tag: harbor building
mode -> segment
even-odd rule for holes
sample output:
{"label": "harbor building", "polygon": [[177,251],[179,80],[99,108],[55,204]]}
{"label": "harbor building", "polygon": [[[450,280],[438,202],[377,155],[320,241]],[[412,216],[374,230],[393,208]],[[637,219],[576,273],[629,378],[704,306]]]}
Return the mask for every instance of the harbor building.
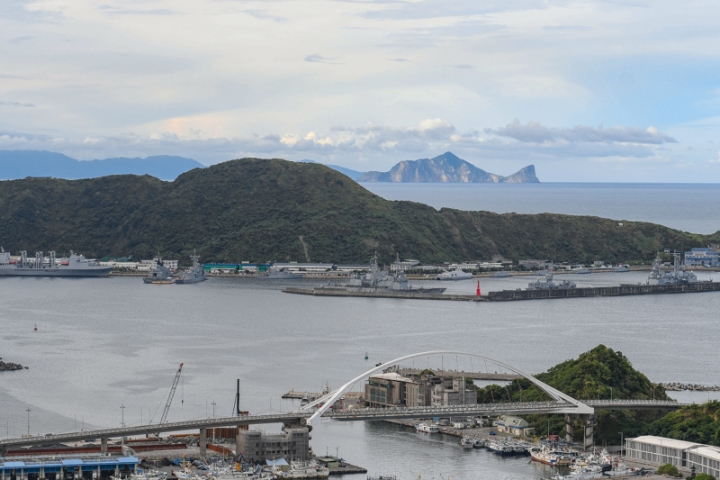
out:
{"label": "harbor building", "polygon": [[15,459],[11,461],[5,459],[4,463],[0,463],[0,480],[36,480],[40,479],[55,480],[63,480],[67,478],[83,480],[103,480],[108,479],[112,476],[117,479],[128,478],[136,472],[136,467],[140,463],[137,457],[123,457],[70,458],[60,459],[53,458],[48,460],[28,459]]}
{"label": "harbor building", "polygon": [[716,267],[720,266],[719,256],[719,252],[710,248],[692,248],[691,250],[684,253],[685,262],[685,266],[691,267],[695,266],[702,267]]}
{"label": "harbor building", "polygon": [[263,462],[283,457],[292,461],[305,461],[310,459],[311,455],[309,440],[310,440],[308,428],[291,428],[285,427],[283,433],[273,434],[265,433],[259,430],[239,430],[236,440],[238,454],[242,454],[246,460],[253,460],[257,462]]}
{"label": "harbor building", "polygon": [[526,420],[520,417],[508,415],[503,415],[493,422],[493,424],[500,433],[509,433],[513,435],[524,436],[529,436],[534,434],[534,430]]}
{"label": "harbor building", "polygon": [[380,408],[404,406],[408,407],[431,406],[471,405],[477,403],[477,391],[473,383],[468,383],[461,377],[449,377],[445,378],[432,375],[411,378],[403,376],[396,372],[389,372],[371,376],[365,386],[364,399],[367,406],[373,408]]}
{"label": "harbor building", "polygon": [[625,440],[625,450],[627,458],[646,462],[656,465],[671,464],[683,470],[690,470],[694,467],[697,474],[706,473],[720,479],[720,448],[696,443],[655,436],[643,436]]}

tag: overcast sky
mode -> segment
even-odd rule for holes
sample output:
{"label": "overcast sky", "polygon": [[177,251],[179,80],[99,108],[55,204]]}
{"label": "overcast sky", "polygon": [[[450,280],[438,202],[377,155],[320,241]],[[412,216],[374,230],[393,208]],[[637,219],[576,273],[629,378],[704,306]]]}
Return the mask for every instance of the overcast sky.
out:
{"label": "overcast sky", "polygon": [[490,172],[507,175],[533,162],[542,181],[719,182],[720,176],[720,3],[711,1],[627,0],[582,1],[502,0],[130,0],[101,2],[86,0],[3,0],[0,13],[0,149],[46,149],[82,159],[167,154],[187,156],[207,164],[247,156],[310,159],[360,170],[386,170],[401,160],[436,156],[448,150]]}

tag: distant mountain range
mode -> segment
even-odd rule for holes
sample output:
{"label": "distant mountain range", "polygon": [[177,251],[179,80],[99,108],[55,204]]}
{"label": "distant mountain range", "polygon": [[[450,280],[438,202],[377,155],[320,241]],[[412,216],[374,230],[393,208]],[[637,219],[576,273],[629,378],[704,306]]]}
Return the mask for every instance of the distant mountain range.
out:
{"label": "distant mountain range", "polygon": [[400,162],[393,167],[389,172],[381,172],[371,171],[360,176],[357,181],[361,182],[446,183],[539,183],[534,166],[530,165],[507,177],[487,172],[458,157],[450,152],[445,153],[430,159],[408,160]]}
{"label": "distant mountain range", "polygon": [[202,164],[194,160],[176,156],[153,156],[145,158],[111,158],[100,160],[80,161],[59,153],[44,151],[7,151],[0,151],[0,180],[18,179],[29,177],[51,177],[67,179],[95,178],[104,176],[121,174],[150,175],[163,180],[173,180],[183,173],[196,168],[205,168]]}

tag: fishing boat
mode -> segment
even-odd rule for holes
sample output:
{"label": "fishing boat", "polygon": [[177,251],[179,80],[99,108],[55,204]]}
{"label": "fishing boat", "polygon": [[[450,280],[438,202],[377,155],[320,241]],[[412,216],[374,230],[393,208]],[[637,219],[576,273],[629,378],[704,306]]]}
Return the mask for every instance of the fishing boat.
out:
{"label": "fishing boat", "polygon": [[468,435],[464,435],[462,438],[460,443],[463,449],[468,450],[470,450],[474,448],[474,440]]}

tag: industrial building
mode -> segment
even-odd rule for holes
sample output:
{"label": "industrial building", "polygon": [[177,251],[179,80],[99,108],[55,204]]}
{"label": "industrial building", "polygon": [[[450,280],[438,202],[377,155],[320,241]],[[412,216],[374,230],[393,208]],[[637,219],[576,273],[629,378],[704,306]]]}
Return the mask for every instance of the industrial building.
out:
{"label": "industrial building", "polygon": [[451,377],[445,378],[432,375],[411,378],[403,376],[395,372],[391,372],[371,376],[365,386],[364,399],[367,406],[372,408],[383,407],[397,407],[468,405],[477,403],[477,393],[476,388],[472,382],[467,382],[461,377]]}
{"label": "industrial building", "polygon": [[718,478],[720,477],[720,447],[709,446],[685,441],[653,436],[642,436],[637,438],[627,439],[625,443],[626,458],[647,462],[656,465],[671,464],[681,469],[690,470],[695,466],[695,474],[706,473]]}
{"label": "industrial building", "polygon": [[691,267],[695,266],[704,267],[716,267],[720,266],[719,255],[718,251],[711,248],[692,248],[691,251],[685,252],[684,257],[685,265]]}
{"label": "industrial building", "polygon": [[309,440],[310,440],[308,428],[289,428],[285,427],[283,433],[273,434],[265,433],[259,430],[239,430],[236,438],[238,454],[243,455],[245,459],[260,462],[277,459],[282,457],[292,461],[305,461],[310,459],[311,455]]}
{"label": "industrial building", "polygon": [[37,480],[42,478],[50,480],[61,480],[68,478],[87,480],[100,480],[107,479],[111,476],[118,478],[128,478],[135,473],[139,461],[137,457],[102,457],[65,459],[31,460],[30,459],[9,461],[5,459],[4,463],[0,463],[0,480]]}

